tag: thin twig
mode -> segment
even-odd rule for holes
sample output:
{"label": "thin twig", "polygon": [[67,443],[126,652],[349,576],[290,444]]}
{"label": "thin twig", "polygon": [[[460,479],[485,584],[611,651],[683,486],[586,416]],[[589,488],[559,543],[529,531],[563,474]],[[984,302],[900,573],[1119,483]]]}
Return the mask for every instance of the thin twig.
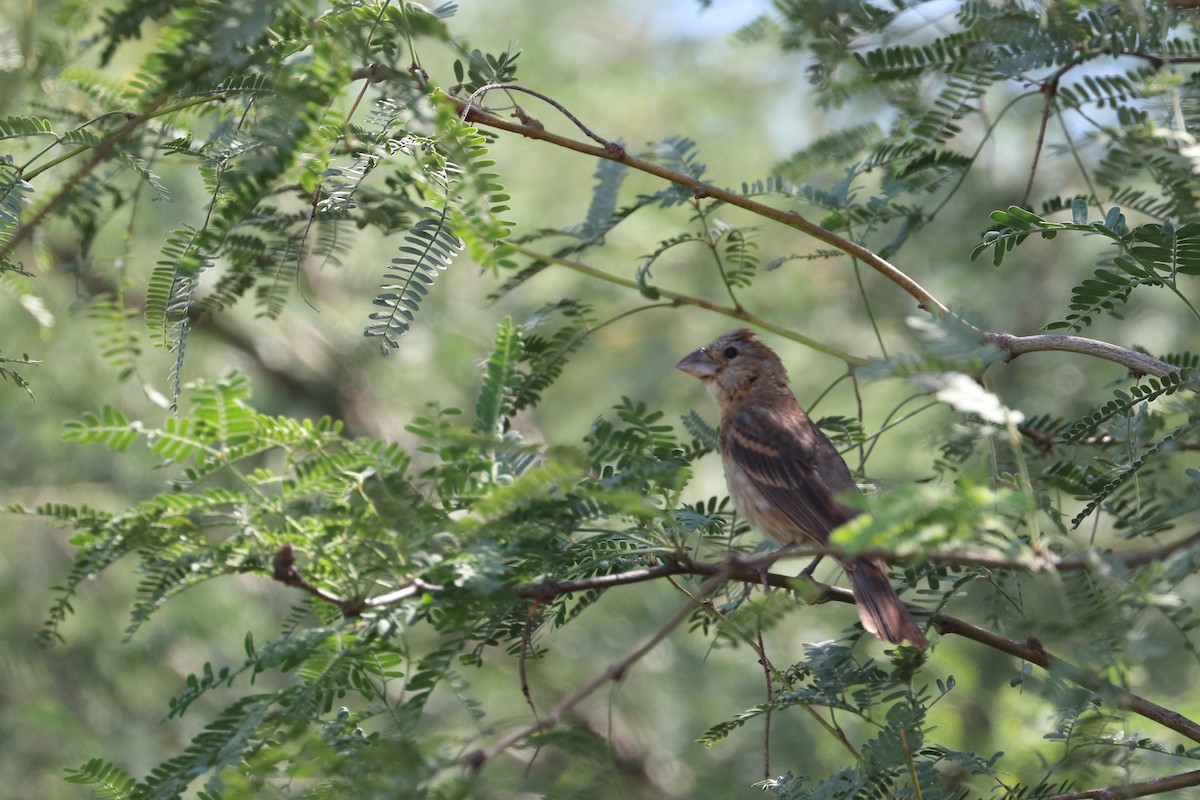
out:
{"label": "thin twig", "polygon": [[716,573],[695,592],[696,601],[690,598],[652,635],[621,659],[615,662],[590,681],[580,686],[562,698],[543,718],[510,731],[489,747],[469,753],[462,759],[464,764],[477,770],[513,745],[540,731],[557,725],[562,716],[608,682],[620,680],[633,665],[652,650],[692,613],[698,600],[702,600],[715,591],[728,579],[728,568]]}
{"label": "thin twig", "polygon": [[[675,306],[688,306],[702,308],[752,325],[836,358],[851,366],[864,366],[869,362],[866,358],[845,352],[763,319],[743,308],[720,305],[701,298],[657,287],[651,287],[652,291]],[[641,292],[642,288],[635,280],[612,274],[581,262],[534,250],[510,243],[512,250],[535,260],[559,265],[588,276],[613,284]]]}
{"label": "thin twig", "polygon": [[[471,114],[473,103],[477,100],[482,101],[483,96],[490,90],[498,90],[519,91],[536,97],[551,105],[571,121],[586,136],[604,147],[606,151],[613,153],[624,152],[621,146],[596,134],[564,106],[552,98],[538,91],[513,83],[497,83],[483,86],[472,93],[460,108],[460,118],[464,120]],[[545,130],[529,123],[531,119],[518,107],[518,116],[524,127]]]}
{"label": "thin twig", "polygon": [[1044,102],[1029,175],[1021,203],[1022,208],[1027,206],[1031,195],[1051,112],[1056,108],[1058,87],[1063,76],[1081,62],[1077,59],[1067,63],[1043,81],[1041,87],[1041,92],[1044,97]]}
{"label": "thin twig", "polygon": [[538,718],[538,711],[529,686],[527,671],[527,654],[531,643],[533,623],[538,610],[541,606],[541,602],[535,599],[529,606],[523,631],[518,666],[519,678],[522,692],[535,720]]}
{"label": "thin twig", "polygon": [[[768,684],[772,676],[784,686],[792,688],[786,676],[770,661],[763,645],[760,626],[758,630],[757,641],[751,639],[747,632],[742,631],[740,625],[721,612],[711,603],[707,603],[703,609],[740,635],[741,639],[754,651],[767,674]],[[836,723],[827,720],[810,704],[803,704],[799,707],[837,741],[857,761],[860,757],[860,753],[849,740],[845,732]],[[681,592],[693,597],[692,592],[669,576],[668,581]],[[760,567],[760,577],[771,561],[776,560],[780,553],[778,551],[765,557],[770,560],[763,563]],[[767,720],[768,736],[772,711],[769,706],[765,714]],[[753,583],[745,582],[744,593],[748,596]],[[773,697],[769,686],[768,687],[768,705]]]}
{"label": "thin twig", "polygon": [[771,776],[770,763],[770,738],[774,696],[773,688],[772,669],[771,665],[767,658],[761,623],[756,628],[757,643],[760,662],[763,670],[766,692],[767,710],[764,716],[763,744],[764,780],[769,780]]}

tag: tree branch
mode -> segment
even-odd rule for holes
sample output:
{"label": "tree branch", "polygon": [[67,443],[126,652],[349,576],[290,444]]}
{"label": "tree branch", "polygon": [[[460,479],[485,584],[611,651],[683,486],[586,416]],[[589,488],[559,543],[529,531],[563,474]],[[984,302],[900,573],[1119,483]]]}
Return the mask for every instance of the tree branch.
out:
{"label": "tree branch", "polygon": [[[608,144],[604,146],[592,145],[550,132],[541,127],[510,122],[473,106],[467,102],[449,95],[442,95],[466,121],[542,141],[583,154],[615,161],[670,182],[687,187],[698,197],[710,197],[792,228],[836,248],[868,265],[917,300],[918,307],[935,314],[950,314],[949,309],[907,274],[869,249],[805,219],[795,211],[778,209],[631,155],[611,142],[588,131],[589,136]],[[983,338],[1014,357],[1023,353],[1052,350],[1079,353],[1120,363],[1136,374],[1164,375],[1178,369],[1170,364],[1119,346],[1080,337],[1052,335],[1018,336],[1006,333],[983,332]],[[558,104],[553,104],[584,129],[583,125]],[[518,86],[505,84],[503,87],[536,93]]]}
{"label": "tree branch", "polygon": [[[828,601],[853,602],[851,595],[843,590],[800,576],[793,576],[763,571],[781,560],[846,555],[841,549],[820,545],[796,546],[750,558],[735,558],[725,565],[680,559],[623,572],[564,581],[550,581],[512,588],[515,597],[547,602],[566,594],[604,589],[682,575],[714,576],[726,572],[731,580],[789,589],[802,580],[821,590],[811,602],[817,604]],[[918,562],[1033,572],[1052,571],[1074,571],[1093,567],[1099,557],[1133,567],[1158,562],[1200,541],[1200,530],[1178,541],[1146,550],[1063,557],[1047,551],[1025,558],[1006,558],[990,554],[961,551],[918,553],[904,553],[872,548],[861,551],[856,555],[896,565]],[[424,593],[436,594],[445,591],[445,587],[415,578],[399,589],[369,598],[343,598],[305,581],[296,567],[292,545],[284,545],[276,554],[272,578],[282,583],[298,588],[338,607],[349,617],[404,601]]]}
{"label": "tree branch", "polygon": [[1200,770],[1197,770],[1156,779],[1119,786],[1046,796],[1037,800],[1084,800],[1089,797],[1099,800],[1121,800],[1148,796],[1200,785]]}
{"label": "tree branch", "polygon": [[795,211],[778,209],[634,156],[605,139],[595,138],[608,142],[607,146],[592,145],[553,133],[537,126],[513,123],[474,107],[459,98],[443,94],[443,98],[453,106],[465,121],[547,142],[580,153],[619,162],[632,168],[688,188],[698,198],[709,197],[780,223],[833,246],[858,259],[886,277],[916,299],[920,308],[944,314],[950,310],[918,283],[898,268],[869,249],[805,219]]}
{"label": "tree branch", "polygon": [[1145,354],[1100,341],[1077,336],[1050,334],[1019,336],[1006,333],[989,332],[984,335],[984,341],[1009,354],[1009,359],[1031,352],[1054,351],[1077,353],[1107,360],[1123,365],[1134,375],[1152,375],[1160,377],[1179,371],[1178,367]]}
{"label": "tree branch", "polygon": [[[708,579],[655,634],[601,674],[564,697],[542,718],[516,729],[485,750],[476,751],[463,758],[465,763],[477,769],[503,750],[534,733],[555,726],[562,715],[608,681],[619,680],[626,670],[656,645],[703,600],[727,580],[791,589],[803,581],[819,590],[806,600],[812,605],[827,602],[856,603],[851,591],[800,577],[763,572],[779,559],[836,553],[830,549],[797,547],[749,558],[735,558],[724,564],[717,564],[678,560],[616,574],[558,582],[546,582],[512,589],[514,596],[546,602],[570,593],[644,582],[674,575],[708,575]],[[1104,696],[1120,708],[1126,709],[1200,743],[1200,725],[1183,715],[1156,704],[1047,652],[1034,637],[1022,643],[949,615],[935,614],[928,619],[941,635],[957,635],[1021,659]],[[426,593],[436,594],[445,591],[445,587],[416,579],[398,590],[368,599],[341,598],[304,580],[295,566],[292,546],[284,545],[276,554],[273,578],[337,606],[347,618],[357,616],[369,609],[380,608]],[[1130,564],[1150,563],[1200,540],[1200,531],[1176,543],[1159,548],[1114,556]],[[997,568],[1031,568],[1030,563],[960,555],[931,554],[919,557],[932,561],[941,558],[949,563],[985,564]],[[1051,568],[1083,568],[1090,563],[1083,558],[1057,559],[1047,554]],[[865,552],[860,555],[896,561],[907,557],[884,553]]]}
{"label": "tree branch", "polygon": [[1174,731],[1196,742],[1200,742],[1200,725],[1177,712],[1167,709],[1115,685],[1097,675],[1088,672],[1047,652],[1038,640],[1032,637],[1023,644],[954,617],[938,614],[930,618],[938,633],[958,635],[1029,662],[1085,688],[1106,696],[1119,707],[1133,712]]}
{"label": "tree branch", "polygon": [[688,617],[699,602],[704,600],[729,578],[727,569],[719,570],[707,581],[651,636],[621,659],[613,663],[596,677],[567,694],[542,718],[510,731],[489,747],[469,753],[462,759],[464,764],[477,770],[506,749],[535,733],[556,726],[564,714],[589,696],[606,683],[620,680],[630,667],[658,645],[665,637]]}
{"label": "tree branch", "polygon": [[1066,73],[1081,63],[1081,59],[1073,59],[1043,81],[1041,87],[1041,92],[1044,97],[1044,102],[1029,175],[1026,187],[1021,202],[1022,207],[1027,207],[1032,190],[1041,153],[1043,149],[1046,131],[1051,112],[1055,106],[1060,82]]}
{"label": "tree branch", "polygon": [[420,579],[413,579],[411,583],[394,591],[366,599],[358,598],[344,598],[312,584],[304,579],[295,565],[294,550],[291,544],[284,544],[277,552],[274,559],[272,577],[283,584],[297,588],[323,601],[337,606],[345,618],[359,617],[367,608],[391,605],[424,593],[436,593],[444,590],[443,586],[426,582]]}

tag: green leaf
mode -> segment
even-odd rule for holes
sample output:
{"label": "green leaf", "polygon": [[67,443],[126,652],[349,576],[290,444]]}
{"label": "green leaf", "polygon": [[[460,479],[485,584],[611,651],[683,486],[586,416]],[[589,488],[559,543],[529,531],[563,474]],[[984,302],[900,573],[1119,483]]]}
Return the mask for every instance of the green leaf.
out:
{"label": "green leaf", "polygon": [[1088,201],[1083,197],[1075,197],[1072,202],[1071,208],[1072,214],[1072,220],[1074,224],[1082,226],[1087,224],[1088,212]]}
{"label": "green leaf", "polygon": [[474,429],[482,433],[500,433],[506,426],[507,416],[511,413],[514,387],[517,380],[517,371],[523,352],[521,332],[507,316],[499,325],[491,353],[484,367],[484,376],[475,408],[477,419]]}
{"label": "green leaf", "polygon": [[99,416],[89,412],[84,414],[82,421],[68,421],[65,425],[66,430],[64,436],[66,440],[84,444],[101,444],[112,450],[125,451],[143,431],[140,422],[131,422],[117,410],[109,406],[104,406]]}

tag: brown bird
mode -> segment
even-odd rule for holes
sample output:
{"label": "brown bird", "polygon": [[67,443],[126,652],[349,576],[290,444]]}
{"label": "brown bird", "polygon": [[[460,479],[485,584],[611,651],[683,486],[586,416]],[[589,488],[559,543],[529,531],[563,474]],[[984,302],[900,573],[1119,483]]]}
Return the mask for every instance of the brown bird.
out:
{"label": "brown bird", "polygon": [[[736,508],[754,528],[782,545],[806,540],[827,545],[831,531],[860,513],[837,502],[835,494],[857,490],[853,475],[833,445],[804,412],[789,387],[786,370],[776,353],[759,341],[751,331],[740,329],[726,334],[682,359],[676,367],[700,379],[721,411],[718,442],[730,495]],[[860,558],[838,559],[849,577],[863,628],[878,637],[896,645],[905,640],[922,649],[929,642],[891,585],[883,560]]]}

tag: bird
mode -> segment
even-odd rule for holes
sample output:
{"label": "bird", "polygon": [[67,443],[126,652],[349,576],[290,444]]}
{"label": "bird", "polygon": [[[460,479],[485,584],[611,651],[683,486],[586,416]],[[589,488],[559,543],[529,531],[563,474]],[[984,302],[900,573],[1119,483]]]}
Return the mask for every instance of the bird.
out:
{"label": "bird", "polygon": [[[787,372],[779,356],[748,329],[735,329],[682,358],[675,367],[701,380],[720,410],[718,443],[730,496],[738,512],[758,531],[782,546],[806,541],[826,546],[832,531],[860,513],[838,502],[837,494],[857,491],[857,485],[844,459],[803,409],[790,388]],[[876,558],[838,558],[851,584],[862,626],[874,636],[896,645],[906,641],[923,650],[929,641],[890,583],[885,562]]]}

